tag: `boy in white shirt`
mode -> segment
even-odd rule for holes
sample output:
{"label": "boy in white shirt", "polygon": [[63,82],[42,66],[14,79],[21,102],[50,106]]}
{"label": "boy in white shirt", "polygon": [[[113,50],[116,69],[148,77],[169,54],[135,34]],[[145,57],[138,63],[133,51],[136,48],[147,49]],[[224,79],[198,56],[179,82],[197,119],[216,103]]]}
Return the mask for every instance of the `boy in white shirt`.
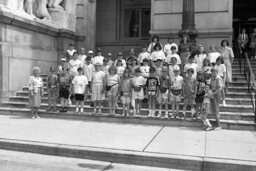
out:
{"label": "boy in white shirt", "polygon": [[177,54],[176,50],[177,50],[175,46],[172,46],[171,49],[171,53],[168,54],[166,58],[166,61],[169,65],[171,61],[172,56],[173,58],[174,56],[177,60],[177,65],[180,65],[181,64],[181,60],[179,55]]}
{"label": "boy in white shirt", "polygon": [[67,51],[66,49],[67,55],[67,61],[69,61],[72,57],[75,51],[76,52],[78,51],[76,50],[75,50],[74,46],[71,42],[69,45],[69,49]]}
{"label": "boy in white shirt", "polygon": [[92,79],[92,75],[95,69],[94,66],[91,62],[91,58],[89,57],[87,57],[85,61],[85,63],[83,67],[84,73],[84,74],[86,77],[88,81],[88,86],[86,87],[90,88],[91,83]]}
{"label": "boy in white shirt", "polygon": [[172,57],[171,59],[171,63],[168,68],[169,72],[170,81],[171,80],[173,80],[174,76],[174,69],[176,66],[176,69],[179,68],[179,72],[180,72],[180,68],[177,64],[177,58],[176,57]]}
{"label": "boy in white shirt", "polygon": [[166,56],[171,53],[171,48],[174,47],[177,49],[175,51],[177,54],[178,50],[178,46],[175,42],[174,44],[174,38],[170,37],[168,37],[168,42],[164,47],[164,52],[166,55]]}
{"label": "boy in white shirt", "polygon": [[73,81],[72,79],[73,91],[75,95],[76,105],[76,113],[79,113],[79,104],[81,108],[80,107],[80,112],[83,113],[84,98],[86,93],[88,82],[87,78],[85,78],[87,77],[81,74],[83,74],[83,69],[81,67],[77,69],[78,73],[78,75],[74,77]]}
{"label": "boy in white shirt", "polygon": [[78,75],[78,73],[77,69],[81,67],[82,67],[82,63],[78,58],[78,54],[79,53],[75,52],[73,54],[73,59],[69,61],[70,67],[70,73],[71,77],[73,77],[77,75]]}
{"label": "boy in white shirt", "polygon": [[117,66],[117,61],[120,60],[122,61],[122,65],[125,69],[127,66],[126,62],[123,58],[123,54],[124,53],[120,52],[119,51],[118,56],[115,62],[114,61],[114,66]]}
{"label": "boy in white shirt", "polygon": [[81,48],[80,50],[80,54],[78,58],[82,63],[82,67],[83,67],[85,63],[85,59],[88,57],[84,54],[86,53],[85,48]]}
{"label": "boy in white shirt", "polygon": [[96,63],[100,63],[102,66],[103,64],[104,57],[102,56],[102,52],[100,48],[97,49],[97,54],[92,60],[92,64],[95,65]]}
{"label": "boy in white shirt", "polygon": [[138,59],[139,64],[143,65],[143,60],[145,59],[149,59],[150,55],[147,51],[147,46],[145,45],[143,46],[142,47],[142,52],[139,54]]}

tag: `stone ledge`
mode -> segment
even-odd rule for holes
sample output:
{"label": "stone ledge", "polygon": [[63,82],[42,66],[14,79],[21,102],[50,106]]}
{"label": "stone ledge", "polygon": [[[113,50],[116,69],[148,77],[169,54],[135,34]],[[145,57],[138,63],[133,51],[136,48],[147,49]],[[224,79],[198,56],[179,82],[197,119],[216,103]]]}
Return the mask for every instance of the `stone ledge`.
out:
{"label": "stone ledge", "polygon": [[14,14],[8,9],[6,8],[0,8],[0,23],[5,23],[3,24],[11,25],[25,29],[55,37],[62,38],[68,38],[74,40],[82,41],[85,40],[85,36],[81,36],[72,31],[64,29],[59,29],[57,25],[56,25],[50,21],[37,19],[36,18],[24,17]]}

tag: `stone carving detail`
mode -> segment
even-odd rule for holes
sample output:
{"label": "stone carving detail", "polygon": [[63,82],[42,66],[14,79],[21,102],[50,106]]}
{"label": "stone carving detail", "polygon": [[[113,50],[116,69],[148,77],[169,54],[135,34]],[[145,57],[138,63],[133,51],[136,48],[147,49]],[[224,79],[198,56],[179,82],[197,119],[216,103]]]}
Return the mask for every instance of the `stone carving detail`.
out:
{"label": "stone carving detail", "polygon": [[65,0],[18,0],[18,5],[17,9],[20,11],[25,12],[30,15],[41,19],[47,19],[51,20],[51,17],[49,13],[49,9],[56,10],[64,10],[64,9],[60,4]]}

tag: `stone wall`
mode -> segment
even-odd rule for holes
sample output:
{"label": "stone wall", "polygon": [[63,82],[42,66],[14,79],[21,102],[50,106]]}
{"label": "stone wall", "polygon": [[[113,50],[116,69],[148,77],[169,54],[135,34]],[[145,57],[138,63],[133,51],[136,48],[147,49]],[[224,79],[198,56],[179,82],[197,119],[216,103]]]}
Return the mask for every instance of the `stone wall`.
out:
{"label": "stone wall", "polygon": [[2,100],[6,100],[9,96],[14,94],[16,91],[21,90],[22,86],[27,85],[28,79],[31,74],[31,71],[34,66],[38,66],[41,68],[42,74],[48,74],[49,68],[52,66],[57,66],[57,63],[62,56],[64,51],[68,46],[69,43],[73,43],[77,45],[84,41],[85,37],[80,36],[71,30],[61,28],[52,21],[35,19],[26,16],[24,17],[18,13],[14,12],[8,8],[0,6],[0,68],[1,66],[0,75],[0,89],[1,93],[0,96]]}
{"label": "stone wall", "polygon": [[[223,39],[228,39],[231,43],[232,37],[233,9],[233,0],[195,0],[195,12],[196,10],[195,19],[196,28],[199,32],[199,35],[197,39],[197,44],[202,44],[208,47],[213,44],[220,45],[220,41]],[[170,35],[174,36],[178,40],[177,32],[181,29],[182,22],[183,0],[152,0],[152,13],[151,34],[157,34],[164,38]]]}

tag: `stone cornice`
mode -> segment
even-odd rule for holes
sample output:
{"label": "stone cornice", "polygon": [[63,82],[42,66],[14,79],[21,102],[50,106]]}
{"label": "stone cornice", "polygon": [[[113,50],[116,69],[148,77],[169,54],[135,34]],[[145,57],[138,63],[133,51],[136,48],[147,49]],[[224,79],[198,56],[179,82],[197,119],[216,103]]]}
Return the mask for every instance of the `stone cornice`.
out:
{"label": "stone cornice", "polygon": [[29,16],[25,17],[20,16],[14,13],[13,13],[6,8],[6,9],[0,7],[0,23],[3,23],[21,28],[48,35],[53,36],[60,38],[66,38],[71,39],[77,41],[81,41],[85,40],[85,36],[81,36],[72,31],[64,29],[59,29],[57,25],[56,25],[50,21],[37,19]]}

